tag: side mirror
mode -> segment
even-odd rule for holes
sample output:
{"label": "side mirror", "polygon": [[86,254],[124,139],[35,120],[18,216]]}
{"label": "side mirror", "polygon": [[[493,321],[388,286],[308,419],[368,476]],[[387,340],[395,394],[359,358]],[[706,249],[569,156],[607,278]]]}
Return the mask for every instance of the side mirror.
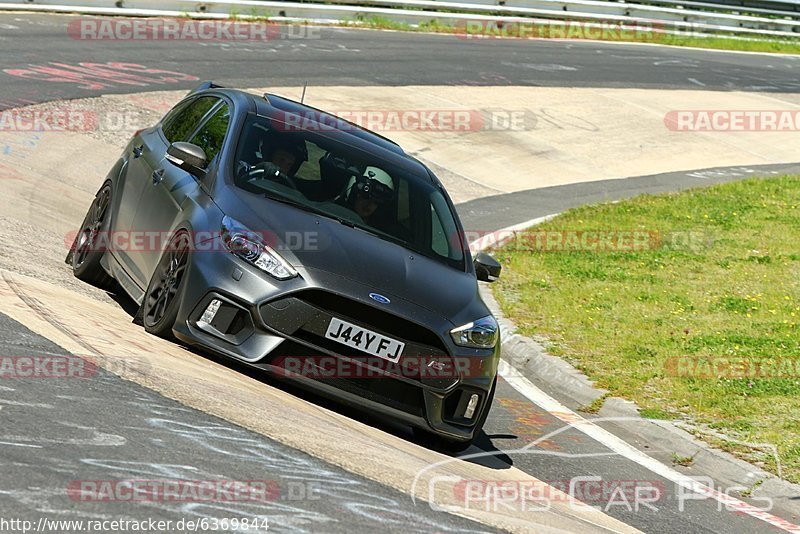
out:
{"label": "side mirror", "polygon": [[473,262],[478,280],[486,282],[493,282],[499,278],[502,267],[492,256],[486,253],[480,252],[475,257]]}
{"label": "side mirror", "polygon": [[202,148],[196,145],[185,142],[176,142],[171,144],[167,151],[166,158],[172,164],[182,169],[199,178],[205,177],[206,156]]}

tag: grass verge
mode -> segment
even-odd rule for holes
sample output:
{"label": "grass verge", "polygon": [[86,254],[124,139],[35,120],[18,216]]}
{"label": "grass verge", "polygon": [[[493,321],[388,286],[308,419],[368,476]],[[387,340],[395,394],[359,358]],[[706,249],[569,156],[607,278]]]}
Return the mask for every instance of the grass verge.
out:
{"label": "grass verge", "polygon": [[675,36],[668,36],[659,43],[661,44],[685,47],[737,51],[772,53],[783,54],[800,54],[800,41],[794,40],[755,40],[735,39],[723,37],[711,37],[705,38],[697,37]]}
{"label": "grass verge", "polygon": [[800,54],[800,39],[757,39],[746,34],[740,35],[705,37],[644,31],[638,32],[621,30],[617,27],[592,31],[576,22],[568,22],[564,28],[532,23],[528,25],[520,26],[518,30],[508,29],[517,27],[509,24],[504,30],[501,25],[498,30],[491,22],[479,26],[477,30],[471,31],[468,26],[447,24],[434,19],[414,25],[379,16],[361,16],[357,20],[345,21],[342,25],[378,29],[401,31],[447,33],[456,35],[464,40],[500,37],[510,39],[526,38],[530,36],[562,40],[596,40],[612,42],[636,42],[685,47],[738,51],[786,54]]}
{"label": "grass verge", "polygon": [[515,322],[522,334],[545,336],[551,353],[564,357],[611,393],[637,402],[645,414],[684,420],[727,436],[715,444],[776,473],[776,464],[763,451],[743,444],[775,444],[785,478],[800,483],[800,231],[800,178],[786,176],[748,180],[668,195],[644,196],[622,202],[577,208],[523,234],[496,252],[505,270],[494,290],[505,314]]}

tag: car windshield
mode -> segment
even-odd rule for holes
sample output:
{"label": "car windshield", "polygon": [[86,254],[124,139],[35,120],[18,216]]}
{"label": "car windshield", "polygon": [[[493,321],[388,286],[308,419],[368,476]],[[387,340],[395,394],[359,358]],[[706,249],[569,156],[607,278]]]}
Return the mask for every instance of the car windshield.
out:
{"label": "car windshield", "polygon": [[278,122],[252,114],[247,118],[236,152],[235,183],[237,187],[337,220],[346,225],[359,228],[421,254],[460,269],[464,269],[464,253],[453,213],[442,192],[432,183],[427,175],[415,175],[344,143],[318,133],[283,126]]}

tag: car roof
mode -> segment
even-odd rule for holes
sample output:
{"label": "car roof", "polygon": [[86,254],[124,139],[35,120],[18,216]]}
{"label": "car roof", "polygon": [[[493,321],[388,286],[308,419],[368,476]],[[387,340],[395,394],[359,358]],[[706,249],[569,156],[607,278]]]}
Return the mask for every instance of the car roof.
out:
{"label": "car roof", "polygon": [[[211,81],[204,81],[186,96],[192,96],[204,93],[213,94],[225,94],[238,108],[254,111],[260,116],[279,120],[282,113],[299,115],[303,121],[302,125],[319,126],[315,129],[321,135],[352,146],[396,165],[421,177],[425,177],[438,187],[443,188],[442,183],[425,164],[407,153],[395,142],[361,126],[314,107],[271,93],[266,93],[261,96],[238,89],[221,86]],[[331,128],[331,124],[347,124],[347,129]]]}
{"label": "car roof", "polygon": [[[423,163],[408,154],[395,142],[367,129],[329,113],[275,94],[268,93],[261,96],[237,89],[219,86],[210,82],[204,82],[187,96],[192,96],[206,93],[211,94],[224,94],[234,102],[238,107],[254,111],[261,116],[280,121],[283,114],[295,114],[301,117],[303,126],[308,127],[320,135],[351,146],[389,162],[441,187],[440,181]],[[335,124],[348,125],[342,130],[330,126]]]}
{"label": "car roof", "polygon": [[402,148],[395,142],[389,139],[356,124],[314,107],[274,94],[266,93],[264,99],[268,106],[285,113],[294,113],[303,118],[304,122],[311,121],[324,125],[339,124],[347,125],[347,132],[352,135],[377,146],[401,155],[406,155]]}

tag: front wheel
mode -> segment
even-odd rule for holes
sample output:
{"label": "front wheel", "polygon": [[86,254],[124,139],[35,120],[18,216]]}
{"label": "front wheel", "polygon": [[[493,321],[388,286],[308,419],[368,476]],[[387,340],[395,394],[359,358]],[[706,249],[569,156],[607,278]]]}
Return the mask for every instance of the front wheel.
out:
{"label": "front wheel", "polygon": [[188,234],[181,232],[171,239],[158,264],[152,276],[144,297],[142,305],[142,321],[146,331],[154,335],[168,339],[172,339],[172,329],[177,318],[181,295],[189,260],[190,244]]}
{"label": "front wheel", "polygon": [[74,241],[68,260],[72,268],[75,277],[90,284],[106,289],[113,287],[114,279],[106,273],[101,264],[101,260],[104,254],[102,243],[102,234],[108,232],[110,217],[112,190],[110,182],[106,182],[97,193],[84,219],[79,232]]}

